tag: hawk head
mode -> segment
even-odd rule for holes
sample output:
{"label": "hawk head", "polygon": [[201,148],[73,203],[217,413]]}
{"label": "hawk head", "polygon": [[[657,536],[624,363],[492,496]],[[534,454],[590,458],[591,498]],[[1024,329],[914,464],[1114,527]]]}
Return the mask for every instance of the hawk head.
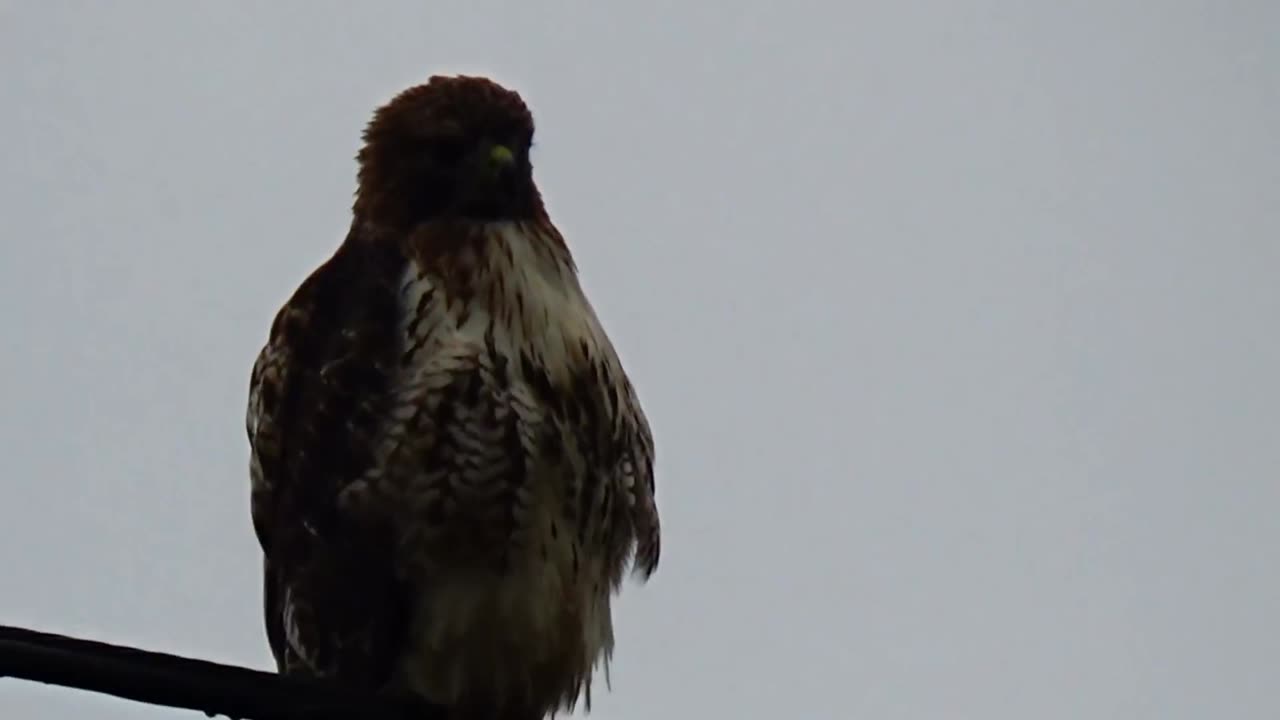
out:
{"label": "hawk head", "polygon": [[544,214],[540,197],[533,181],[529,153],[534,130],[532,116],[519,95],[485,78],[462,76],[433,76],[427,83],[405,90],[375,112],[364,133],[364,145],[358,154],[359,182],[354,209],[357,216],[384,226],[407,229],[423,222],[438,219],[486,221],[536,219]]}

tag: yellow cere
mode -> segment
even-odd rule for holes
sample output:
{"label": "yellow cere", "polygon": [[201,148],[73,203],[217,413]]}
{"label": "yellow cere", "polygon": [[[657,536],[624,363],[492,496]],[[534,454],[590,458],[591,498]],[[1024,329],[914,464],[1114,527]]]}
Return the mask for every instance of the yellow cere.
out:
{"label": "yellow cere", "polygon": [[514,155],[510,149],[503,145],[495,145],[491,150],[490,155],[492,160],[495,164],[506,165],[514,163]]}

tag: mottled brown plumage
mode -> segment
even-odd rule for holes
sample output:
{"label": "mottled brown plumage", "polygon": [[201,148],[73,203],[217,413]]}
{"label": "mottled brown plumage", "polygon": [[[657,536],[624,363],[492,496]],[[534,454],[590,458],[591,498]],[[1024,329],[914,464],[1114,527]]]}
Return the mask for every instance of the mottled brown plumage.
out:
{"label": "mottled brown plumage", "polygon": [[528,163],[533,121],[520,96],[483,78],[435,77],[379,108],[366,131],[351,229],[335,255],[307,278],[277,315],[251,376],[247,426],[251,446],[252,518],[264,555],[264,602],[268,637],[281,671],[327,677],[361,688],[418,693],[470,717],[530,720],[573,705],[613,647],[610,600],[631,565],[647,578],[658,566],[660,524],[654,499],[652,438],[635,392],[582,289],[568,248],[543,207]]}

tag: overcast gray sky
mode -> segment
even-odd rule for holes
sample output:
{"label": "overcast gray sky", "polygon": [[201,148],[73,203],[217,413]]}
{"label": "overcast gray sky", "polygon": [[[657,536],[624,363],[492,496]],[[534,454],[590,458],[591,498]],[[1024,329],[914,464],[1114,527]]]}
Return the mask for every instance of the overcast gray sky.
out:
{"label": "overcast gray sky", "polygon": [[[0,621],[259,667],[271,665],[260,623],[258,550],[248,522],[244,407],[248,370],[279,304],[339,243],[347,227],[359,133],[374,106],[434,73],[483,72],[521,91],[537,116],[536,175],[656,428],[664,562],[649,586],[628,586],[620,605],[612,692],[599,691],[593,718],[1145,719],[1280,717],[1280,334],[1280,5],[1273,2],[718,2],[374,3],[56,2],[0,2],[0,399]],[[26,720],[194,718],[198,715],[0,679],[0,717]]]}

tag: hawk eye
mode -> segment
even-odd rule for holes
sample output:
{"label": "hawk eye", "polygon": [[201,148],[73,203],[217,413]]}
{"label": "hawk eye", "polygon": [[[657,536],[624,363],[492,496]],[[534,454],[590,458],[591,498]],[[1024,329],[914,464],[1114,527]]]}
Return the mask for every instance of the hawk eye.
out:
{"label": "hawk eye", "polygon": [[460,136],[447,136],[435,140],[432,144],[434,154],[439,161],[448,164],[454,164],[461,160],[467,150],[467,144],[464,138]]}

